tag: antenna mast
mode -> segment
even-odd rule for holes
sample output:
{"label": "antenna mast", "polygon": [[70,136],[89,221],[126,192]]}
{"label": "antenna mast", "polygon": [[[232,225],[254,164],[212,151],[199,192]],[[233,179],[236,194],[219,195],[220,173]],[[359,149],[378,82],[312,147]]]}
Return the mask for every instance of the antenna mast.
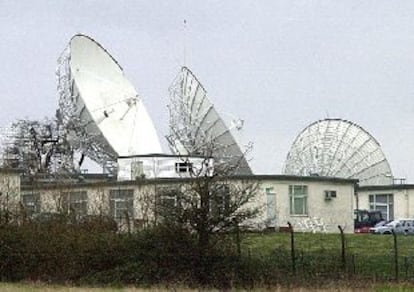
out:
{"label": "antenna mast", "polygon": [[187,22],[185,18],[183,21],[183,66],[186,66],[186,54],[187,32]]}

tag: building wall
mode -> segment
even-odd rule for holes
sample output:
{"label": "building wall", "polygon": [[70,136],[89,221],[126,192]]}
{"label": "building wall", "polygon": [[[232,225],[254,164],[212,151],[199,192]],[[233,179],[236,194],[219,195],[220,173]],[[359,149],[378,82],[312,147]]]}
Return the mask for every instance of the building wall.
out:
{"label": "building wall", "polygon": [[[286,226],[288,221],[292,223],[295,229],[299,231],[315,231],[338,232],[337,225],[343,226],[346,232],[353,232],[353,212],[354,182],[343,180],[339,183],[335,180],[302,179],[298,177],[290,179],[281,179],[276,176],[260,177],[251,176],[247,180],[235,179],[228,181],[243,189],[242,184],[257,185],[256,195],[247,207],[257,207],[261,210],[259,217],[248,223],[260,228]],[[137,226],[143,226],[155,218],[151,208],[155,202],[155,194],[174,185],[183,186],[182,182],[155,180],[141,180],[125,182],[97,183],[85,185],[79,184],[51,187],[40,187],[32,188],[27,185],[21,193],[40,193],[40,212],[58,212],[64,193],[86,191],[88,201],[87,210],[88,214],[97,214],[112,215],[110,204],[111,190],[133,190],[133,223]],[[291,197],[289,193],[289,186],[307,186],[307,205],[306,214],[298,215],[292,215],[290,211]],[[325,191],[336,191],[336,198],[325,200]],[[266,190],[271,189],[275,196],[269,205]],[[269,218],[269,209],[271,214],[275,218]]]}
{"label": "building wall", "polygon": [[12,214],[16,214],[19,210],[20,192],[20,173],[13,171],[1,170],[0,173],[0,213],[2,216],[5,210],[9,210]]}
{"label": "building wall", "polygon": [[[338,232],[337,226],[340,225],[345,228],[345,232],[353,232],[354,187],[353,183],[343,184],[322,181],[316,182],[302,181],[298,180],[292,181],[278,181],[263,181],[261,184],[261,192],[262,202],[266,204],[266,189],[271,187],[276,194],[276,201],[272,202],[276,212],[276,226],[287,226],[287,222],[290,222],[296,230],[305,231],[316,231]],[[293,215],[290,210],[291,202],[291,197],[289,193],[289,186],[307,186],[308,193],[307,200],[307,210],[306,214],[300,215]],[[325,191],[336,191],[336,197],[329,200],[325,200]],[[266,218],[268,212],[265,211],[262,218]]]}
{"label": "building wall", "polygon": [[399,185],[394,188],[388,186],[384,186],[384,188],[379,187],[368,189],[364,188],[358,191],[358,208],[370,210],[373,206],[370,206],[369,197],[371,195],[380,195],[393,194],[393,218],[389,219],[408,218],[414,218],[414,189],[410,186],[403,186]]}

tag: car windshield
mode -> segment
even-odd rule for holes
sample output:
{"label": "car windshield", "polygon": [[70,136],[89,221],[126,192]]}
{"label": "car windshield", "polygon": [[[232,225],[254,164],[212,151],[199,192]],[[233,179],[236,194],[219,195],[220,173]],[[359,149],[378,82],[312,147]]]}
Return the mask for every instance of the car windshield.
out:
{"label": "car windshield", "polygon": [[386,226],[393,227],[400,222],[397,221],[392,221],[384,225]]}
{"label": "car windshield", "polygon": [[385,225],[390,222],[388,221],[384,221],[386,220],[382,221],[381,221],[377,223],[374,227],[380,227]]}

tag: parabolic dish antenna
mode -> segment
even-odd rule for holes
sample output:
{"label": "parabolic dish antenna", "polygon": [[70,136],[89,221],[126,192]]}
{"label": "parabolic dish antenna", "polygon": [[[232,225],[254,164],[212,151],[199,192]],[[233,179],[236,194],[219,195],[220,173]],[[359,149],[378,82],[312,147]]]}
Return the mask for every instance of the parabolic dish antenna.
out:
{"label": "parabolic dish antenna", "polygon": [[299,134],[292,145],[285,164],[284,174],[310,176],[308,175],[335,177],[359,179],[361,185],[381,185],[392,184],[393,180],[391,169],[389,164],[379,144],[368,132],[358,125],[346,120],[336,119],[325,119],[312,123]]}
{"label": "parabolic dish antenna", "polygon": [[79,149],[87,156],[102,165],[108,163],[115,162],[118,156],[125,156],[155,153],[161,153],[161,147],[153,124],[141,99],[132,85],[125,77],[122,69],[113,57],[99,44],[90,37],[83,35],[74,35],[69,44],[58,61],[57,75],[58,83],[60,115],[61,120],[68,130],[69,139],[75,149]]}
{"label": "parabolic dish antenna", "polygon": [[231,132],[219,115],[212,104],[207,97],[207,93],[203,86],[188,68],[183,67],[180,73],[170,88],[170,133],[167,137],[172,151],[176,154],[212,156],[214,159],[214,169],[227,168],[231,174],[250,174],[252,173],[244,154],[241,150]]}

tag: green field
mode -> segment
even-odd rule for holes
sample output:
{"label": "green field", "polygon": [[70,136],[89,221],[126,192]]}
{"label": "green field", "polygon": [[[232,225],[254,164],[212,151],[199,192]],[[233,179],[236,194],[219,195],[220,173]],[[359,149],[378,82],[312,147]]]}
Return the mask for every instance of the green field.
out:
{"label": "green field", "polygon": [[[113,292],[111,291],[120,292],[127,292],[150,291],[170,291],[172,290],[164,287],[141,288],[137,287],[82,287],[78,287],[59,285],[49,285],[45,283],[0,283],[0,291],[5,292],[29,292],[33,291],[40,292],[51,292],[55,291],[60,292]],[[176,289],[180,291],[194,291],[185,288],[181,287]]]}
{"label": "green field", "polygon": [[[342,246],[340,234],[328,234],[294,233],[295,269],[296,274],[310,277],[339,276],[343,275],[380,280],[391,280],[396,278],[409,281],[414,280],[414,236],[397,236],[398,271],[396,269],[396,260],[394,246],[394,240],[392,235],[352,234],[345,234],[345,264],[342,260]],[[245,236],[243,243],[243,253],[252,257],[268,258],[275,269],[293,272],[291,249],[291,239],[289,233],[269,233],[267,234],[250,234]]]}
{"label": "green field", "polygon": [[[40,232],[38,230],[15,228],[0,229],[2,242],[0,246],[0,273],[2,281],[16,282],[21,284],[0,284],[0,291],[135,291],[134,285],[145,288],[163,290],[157,286],[180,290],[184,287],[198,288],[198,268],[203,267],[198,260],[194,238],[187,234],[170,238],[161,232],[122,234],[105,234],[63,229]],[[342,258],[342,244],[340,234],[330,234],[294,233],[294,259],[291,253],[291,235],[287,233],[241,233],[241,254],[239,254],[236,243],[227,236],[238,237],[233,234],[218,234],[216,245],[203,259],[205,266],[209,267],[207,280],[202,287],[221,288],[268,288],[272,290],[305,288],[330,290],[339,288],[350,289],[371,289],[383,291],[394,291],[398,288],[414,289],[414,236],[397,236],[397,250],[395,250],[393,235],[345,234],[345,254]],[[86,288],[74,288],[66,285],[80,285]],[[93,286],[111,288],[87,288]],[[48,284],[60,284],[64,286],[53,286]]]}
{"label": "green field", "polygon": [[[200,289],[190,288],[182,286],[176,286],[166,287],[154,286],[145,288],[128,286],[124,287],[79,287],[60,285],[52,285],[44,283],[0,283],[0,291],[5,292],[29,292],[34,291],[55,292],[53,291],[62,292],[137,292],[141,291],[145,292],[150,291],[158,292],[165,291],[200,291]],[[277,285],[273,287],[259,288],[259,287],[251,289],[253,291],[291,291],[295,292],[314,291],[366,291],[391,292],[398,291],[402,292],[409,291],[414,291],[414,285],[410,283],[391,283],[387,284],[375,283],[366,283],[363,287],[357,288],[352,284],[344,282],[339,283],[332,283],[328,285],[320,287],[302,287],[298,286],[294,287],[289,287]],[[215,289],[205,289],[204,291],[220,291]],[[231,291],[245,291],[247,290],[233,289]]]}
{"label": "green field", "polygon": [[[39,291],[51,292],[55,291],[60,292],[109,292],[113,291],[118,292],[122,292],[155,291],[155,292],[162,291],[201,291],[198,289],[190,289],[186,287],[178,286],[180,287],[149,287],[145,288],[135,287],[122,287],[116,288],[100,287],[102,288],[94,287],[76,287],[60,285],[50,285],[43,283],[0,283],[0,291],[5,292],[24,292]],[[345,283],[342,285],[331,284],[330,286],[314,288],[304,287],[285,287],[281,286],[269,287],[266,289],[257,288],[251,290],[256,291],[292,291],[296,292],[311,291],[376,291],[380,292],[393,291],[414,291],[414,286],[408,283],[401,283],[399,284],[395,283],[386,285],[382,284],[374,284],[365,286],[363,289],[356,289],[352,286],[349,286]],[[218,290],[204,290],[207,291],[220,291]],[[233,291],[244,291],[242,290],[236,289]]]}
{"label": "green field", "polygon": [[[345,234],[346,244],[347,251],[351,253],[377,256],[387,251],[391,252],[394,246],[393,235],[354,234]],[[249,249],[254,253],[270,253],[276,248],[286,249],[290,247],[290,233],[268,233],[266,234],[249,234],[244,237],[244,247]],[[309,233],[295,233],[294,237],[295,241],[295,246],[298,250],[313,251],[318,251],[322,249],[330,250],[341,249],[341,239],[339,234]],[[401,255],[410,256],[414,256],[414,236],[401,236],[397,236],[397,244]]]}

